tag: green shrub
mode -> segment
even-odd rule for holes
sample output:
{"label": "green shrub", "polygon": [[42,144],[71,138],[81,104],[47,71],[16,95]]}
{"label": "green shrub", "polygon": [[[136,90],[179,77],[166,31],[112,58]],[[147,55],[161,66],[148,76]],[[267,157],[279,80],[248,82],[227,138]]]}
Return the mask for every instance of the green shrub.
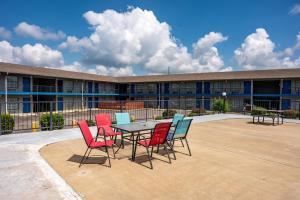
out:
{"label": "green shrub", "polygon": [[299,116],[299,112],[295,110],[285,110],[283,113],[283,115],[287,118],[297,118]]}
{"label": "green shrub", "polygon": [[14,124],[14,120],[12,116],[8,114],[3,114],[0,116],[1,118],[1,134],[11,134],[13,132]]}
{"label": "green shrub", "polygon": [[191,117],[205,114],[206,112],[207,111],[203,108],[198,108],[200,109],[194,109],[187,115]]}
{"label": "green shrub", "polygon": [[[52,123],[53,129],[62,129],[64,126],[64,119],[63,115],[57,113],[53,113],[52,116]],[[46,113],[42,114],[41,119],[40,117],[40,122],[41,130],[50,130],[50,113]]]}
{"label": "green shrub", "polygon": [[155,120],[162,120],[164,118],[161,116],[157,116],[156,115]]}
{"label": "green shrub", "polygon": [[87,123],[89,127],[91,126],[95,126],[96,124],[93,120],[89,119],[91,120],[86,120]]}
{"label": "green shrub", "polygon": [[189,117],[198,116],[199,116],[199,114],[194,112],[190,112],[188,115]]}
{"label": "green shrub", "polygon": [[169,109],[171,110],[167,110],[162,113],[163,118],[173,118],[174,116],[177,112],[178,111],[173,110]]}
{"label": "green shrub", "polygon": [[214,98],[212,107],[213,111],[221,112],[225,113],[229,111],[229,105],[228,101],[224,101],[224,99],[223,99],[217,98],[219,99],[215,99]]}
{"label": "green shrub", "polygon": [[251,111],[251,115],[263,115],[267,114],[267,109],[266,109],[262,107],[254,107]]}

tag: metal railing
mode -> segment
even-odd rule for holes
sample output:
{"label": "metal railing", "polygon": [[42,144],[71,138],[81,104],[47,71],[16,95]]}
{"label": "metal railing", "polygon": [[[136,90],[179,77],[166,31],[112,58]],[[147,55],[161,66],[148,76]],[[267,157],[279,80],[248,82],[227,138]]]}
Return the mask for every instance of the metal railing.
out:
{"label": "metal railing", "polygon": [[[110,113],[112,121],[115,121],[115,113],[120,112],[128,112],[132,118],[138,121],[159,118],[169,118],[172,114],[171,110],[188,116],[203,115],[205,110],[208,112],[213,110],[213,99],[197,98],[192,99],[184,98],[179,99],[163,100],[146,100],[124,101],[90,101],[86,100],[82,101],[60,101],[18,102],[4,102],[0,103],[0,134],[4,134],[10,132],[19,132],[43,130],[51,130],[60,128],[75,127],[78,120],[88,120],[92,123],[96,114],[103,113]],[[280,100],[254,100],[253,106],[257,106],[276,110],[280,109]],[[230,111],[233,112],[243,112],[244,110],[245,104],[242,98],[238,99],[232,99],[228,98],[225,100],[229,103]],[[300,101],[290,101],[290,106],[288,109],[296,110],[300,112]],[[10,126],[12,122],[14,126]]]}

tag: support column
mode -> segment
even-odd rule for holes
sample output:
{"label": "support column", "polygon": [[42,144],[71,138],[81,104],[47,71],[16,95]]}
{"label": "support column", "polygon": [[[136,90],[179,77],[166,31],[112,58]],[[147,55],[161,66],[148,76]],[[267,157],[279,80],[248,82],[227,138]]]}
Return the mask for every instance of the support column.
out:
{"label": "support column", "polygon": [[83,96],[84,88],[84,82],[82,79],[82,83],[81,94],[81,104],[82,110],[84,107],[84,100]]}
{"label": "support column", "polygon": [[34,105],[32,91],[33,93],[33,76],[30,76],[30,104],[31,104],[30,108],[30,112],[33,113],[33,109]]}
{"label": "support column", "polygon": [[253,108],[253,79],[251,79],[251,111]]}
{"label": "support column", "polygon": [[8,96],[7,91],[7,75],[9,74],[5,75],[5,113],[8,113],[8,107],[7,102],[8,104],[8,99],[7,94]]}
{"label": "support column", "polygon": [[283,79],[281,79],[280,82],[280,95],[279,106],[279,110],[283,109],[282,108],[282,95],[283,83]]}
{"label": "support column", "polygon": [[204,81],[202,81],[202,104],[201,108],[204,108],[204,100],[205,102],[204,97]]}
{"label": "support column", "polygon": [[55,99],[55,111],[58,111],[58,94],[57,96],[58,92],[58,80],[56,77],[55,82],[55,94],[56,92]]}

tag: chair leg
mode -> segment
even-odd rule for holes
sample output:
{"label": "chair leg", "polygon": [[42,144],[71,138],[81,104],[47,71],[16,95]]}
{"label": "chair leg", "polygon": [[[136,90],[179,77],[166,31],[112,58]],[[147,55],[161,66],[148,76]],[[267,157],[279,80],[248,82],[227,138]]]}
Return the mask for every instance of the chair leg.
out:
{"label": "chair leg", "polygon": [[166,144],[170,147],[170,148],[173,154],[174,158],[174,160],[176,160],[176,156],[173,148],[175,146],[171,144],[173,143],[173,141],[169,141],[171,142]]}
{"label": "chair leg", "polygon": [[151,151],[151,156],[152,158],[154,146],[152,146]]}
{"label": "chair leg", "polygon": [[107,146],[105,146],[106,151],[109,163],[109,167],[111,167],[110,157],[109,154]]}
{"label": "chair leg", "polygon": [[192,155],[190,149],[187,139],[185,137],[185,139],[189,153],[190,157]]}
{"label": "chair leg", "polygon": [[115,158],[115,154],[114,147],[114,143],[112,146],[113,156],[114,160]]}
{"label": "chair leg", "polygon": [[88,154],[87,153],[86,159],[88,159],[90,154],[92,150],[91,148]]}
{"label": "chair leg", "polygon": [[150,168],[153,169],[153,167],[152,163],[151,158],[148,147],[146,147],[148,157],[150,164]]}
{"label": "chair leg", "polygon": [[159,153],[159,145],[157,145],[157,153]]}
{"label": "chair leg", "polygon": [[79,165],[79,168],[81,166],[84,159],[88,150],[90,149],[88,148],[87,148],[84,154],[84,156],[83,156]]}
{"label": "chair leg", "polygon": [[123,150],[124,148],[124,137],[122,132],[121,137],[121,144]]}
{"label": "chair leg", "polygon": [[168,148],[166,147],[166,143],[164,146],[168,156],[169,162],[171,165],[171,158],[170,157]]}
{"label": "chair leg", "polygon": [[181,138],[180,139],[181,143],[184,148],[184,144]]}

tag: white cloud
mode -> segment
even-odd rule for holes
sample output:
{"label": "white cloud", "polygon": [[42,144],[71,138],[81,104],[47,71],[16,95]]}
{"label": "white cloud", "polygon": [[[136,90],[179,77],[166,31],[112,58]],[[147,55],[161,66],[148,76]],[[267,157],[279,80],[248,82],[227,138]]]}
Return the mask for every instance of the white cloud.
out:
{"label": "white cloud", "polygon": [[133,72],[133,68],[130,66],[123,67],[119,68],[113,67],[108,67],[101,65],[97,65],[95,71],[96,74],[101,75],[118,76],[134,76],[135,74]]}
{"label": "white cloud", "polygon": [[50,32],[52,31],[40,27],[36,25],[25,23],[27,22],[20,22],[15,28],[15,32],[19,35],[25,37],[31,37],[35,39],[42,40],[57,40],[62,39],[66,37],[65,33],[61,31],[54,32]]}
{"label": "white cloud", "polygon": [[299,4],[295,4],[289,12],[290,15],[295,15],[300,13],[300,5]]}
{"label": "white cloud", "polygon": [[298,49],[299,45],[300,35],[297,35],[297,42],[295,46],[291,48],[287,48],[284,52],[274,52],[275,45],[270,39],[268,34],[265,29],[261,28],[257,28],[255,33],[248,35],[244,41],[244,43],[239,48],[234,51],[235,57],[239,65],[240,65],[245,69],[250,70],[248,69],[265,68],[277,68],[296,67],[300,67],[299,62],[300,58],[293,60],[290,56],[294,54],[294,51]]}
{"label": "white cloud", "polygon": [[95,68],[82,66],[82,64],[76,61],[71,64],[65,64],[63,56],[60,51],[54,50],[47,46],[38,43],[34,45],[26,44],[22,47],[12,46],[9,42],[5,41],[0,41],[0,62],[23,64],[27,65],[59,69],[71,71],[85,72],[97,74],[101,75],[120,76],[128,76],[135,75],[131,66],[122,67],[120,68],[114,67],[96,66]]}
{"label": "white cloud", "polygon": [[195,53],[191,55],[186,47],[178,43],[171,34],[171,27],[165,22],[160,22],[156,17],[152,11],[145,10],[130,7],[128,11],[121,13],[111,10],[107,10],[101,13],[96,13],[92,11],[85,12],[83,16],[92,27],[93,33],[88,37],[78,38],[74,36],[69,36],[66,41],[61,44],[59,48],[68,48],[70,51],[81,52],[84,63],[108,66],[113,66],[116,68],[126,68],[128,66],[138,66],[145,69],[150,73],[166,73],[169,66],[172,73],[181,72],[189,72],[216,71],[221,70],[224,66],[223,60],[219,54],[217,49],[214,45],[228,39],[220,33],[211,32],[207,35],[198,43],[194,45]]}
{"label": "white cloud", "polygon": [[11,37],[11,32],[3,27],[0,27],[0,38],[6,39],[10,39]]}
{"label": "white cloud", "polygon": [[24,46],[20,47],[16,47],[12,46],[9,42],[5,41],[1,41],[0,44],[0,61],[3,62],[17,63],[31,65],[35,66],[39,66],[46,67],[44,66],[53,67],[62,66],[64,63],[63,57],[61,53],[62,52],[56,51],[58,50],[53,50],[49,47],[38,43],[34,45],[26,44]]}

